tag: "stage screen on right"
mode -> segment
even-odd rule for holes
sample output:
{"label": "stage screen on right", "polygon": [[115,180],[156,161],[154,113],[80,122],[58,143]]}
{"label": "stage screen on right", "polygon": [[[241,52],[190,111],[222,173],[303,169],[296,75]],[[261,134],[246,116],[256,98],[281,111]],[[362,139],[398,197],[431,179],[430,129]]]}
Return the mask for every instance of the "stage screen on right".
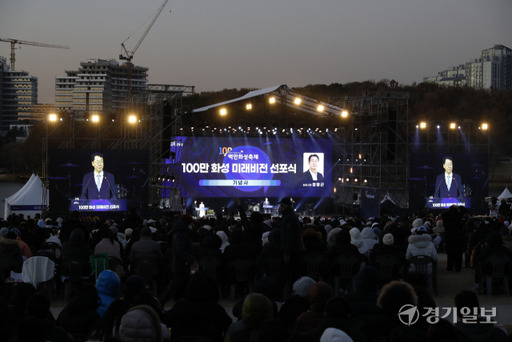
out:
{"label": "stage screen on right", "polygon": [[410,167],[409,190],[410,208],[415,209],[427,206],[433,209],[444,209],[454,205],[460,205],[477,211],[484,207],[484,199],[487,195],[489,175],[488,170],[488,154],[480,154],[456,153],[452,154],[432,153],[415,153],[410,156]]}

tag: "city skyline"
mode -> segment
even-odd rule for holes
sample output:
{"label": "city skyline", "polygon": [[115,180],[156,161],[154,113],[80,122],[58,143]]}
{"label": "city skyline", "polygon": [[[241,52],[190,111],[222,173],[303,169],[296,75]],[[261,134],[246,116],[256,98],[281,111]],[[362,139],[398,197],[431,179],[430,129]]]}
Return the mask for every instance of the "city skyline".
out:
{"label": "city skyline", "polygon": [[[197,92],[221,90],[227,88],[263,88],[278,84],[286,84],[291,87],[313,84],[347,83],[356,81],[392,79],[403,85],[422,82],[423,77],[479,57],[482,50],[499,43],[512,48],[512,19],[512,2],[505,0],[478,1],[454,0],[448,3],[438,0],[423,2],[419,0],[373,0],[360,2],[288,0],[270,1],[188,1],[170,0],[134,56],[133,64],[148,68],[148,83],[194,85]],[[39,103],[55,103],[55,76],[65,76],[65,70],[74,70],[89,58],[118,59],[123,41],[129,51],[134,48],[163,0],[133,0],[79,1],[50,0],[42,2],[33,0],[11,1],[0,0],[0,38],[11,38],[48,44],[69,45],[70,50],[17,45],[16,56],[16,69],[26,71],[38,78]],[[6,57],[9,65],[10,43],[0,42],[0,56]]]}

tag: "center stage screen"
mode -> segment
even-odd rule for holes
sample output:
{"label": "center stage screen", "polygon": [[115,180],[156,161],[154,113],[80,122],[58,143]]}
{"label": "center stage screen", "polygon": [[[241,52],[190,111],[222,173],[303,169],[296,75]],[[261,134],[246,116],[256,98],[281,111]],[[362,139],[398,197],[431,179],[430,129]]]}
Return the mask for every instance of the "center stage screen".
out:
{"label": "center stage screen", "polygon": [[176,162],[181,173],[184,196],[192,197],[321,197],[330,195],[331,178],[332,142],[328,139],[255,138],[205,137],[179,137],[176,141],[172,143],[171,150],[176,152]]}

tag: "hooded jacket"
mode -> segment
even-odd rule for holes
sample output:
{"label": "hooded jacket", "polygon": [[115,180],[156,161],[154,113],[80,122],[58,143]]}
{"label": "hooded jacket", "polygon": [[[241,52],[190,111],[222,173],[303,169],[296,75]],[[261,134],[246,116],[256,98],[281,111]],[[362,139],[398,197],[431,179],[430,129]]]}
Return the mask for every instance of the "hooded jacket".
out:
{"label": "hooded jacket", "polygon": [[121,284],[119,276],[114,272],[110,270],[103,270],[99,275],[95,285],[99,296],[101,301],[101,303],[97,310],[98,314],[102,317],[107,309],[114,300],[119,296],[120,292]]}
{"label": "hooded jacket", "polygon": [[418,235],[412,235],[408,237],[409,244],[407,248],[406,255],[406,259],[408,260],[415,256],[420,255],[425,255],[431,257],[435,261],[437,261],[437,252],[433,243],[430,235],[426,234],[422,234]]}

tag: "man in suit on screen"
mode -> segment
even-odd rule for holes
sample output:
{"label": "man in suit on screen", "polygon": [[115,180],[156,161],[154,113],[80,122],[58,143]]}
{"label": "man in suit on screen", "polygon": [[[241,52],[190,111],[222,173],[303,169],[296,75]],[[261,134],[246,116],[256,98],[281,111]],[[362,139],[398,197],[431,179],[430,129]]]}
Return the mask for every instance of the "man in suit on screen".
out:
{"label": "man in suit on screen", "polygon": [[460,175],[453,173],[453,161],[451,157],[444,157],[443,160],[443,167],[445,172],[437,176],[436,183],[434,198],[460,198],[464,197],[462,183]]}
{"label": "man in suit on screen", "polygon": [[117,190],[114,175],[105,171],[104,170],[104,161],[102,153],[93,153],[91,156],[91,163],[94,169],[94,171],[84,175],[82,185],[81,199],[117,199]]}
{"label": "man in suit on screen", "polygon": [[303,174],[304,183],[321,182],[325,181],[323,175],[319,172],[318,171],[320,163],[320,159],[318,155],[316,154],[311,154],[308,158],[308,163],[309,167],[307,171]]}

